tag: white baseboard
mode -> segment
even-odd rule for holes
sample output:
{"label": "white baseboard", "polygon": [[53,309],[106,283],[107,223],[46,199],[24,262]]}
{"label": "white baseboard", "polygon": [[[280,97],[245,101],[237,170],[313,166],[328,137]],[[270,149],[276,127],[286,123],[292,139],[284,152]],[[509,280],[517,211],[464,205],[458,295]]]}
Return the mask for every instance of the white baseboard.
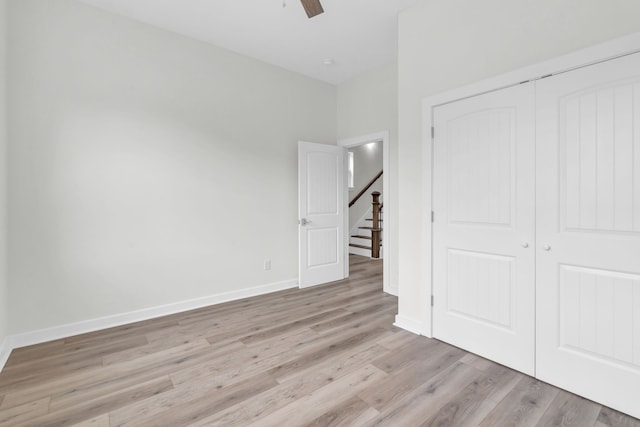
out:
{"label": "white baseboard", "polygon": [[6,337],[0,344],[0,372],[6,363],[11,353],[12,349],[9,344],[9,341]]}
{"label": "white baseboard", "polygon": [[[398,292],[397,287],[391,288],[393,287],[390,287],[386,289],[383,289],[384,292],[393,296],[398,297]],[[396,320],[397,322],[397,317]]]}
{"label": "white baseboard", "polygon": [[394,326],[396,326],[403,329],[418,335],[423,335],[423,331],[424,327],[421,323],[398,314],[395,318]]}
{"label": "white baseboard", "polygon": [[159,306],[93,319],[7,336],[0,347],[0,372],[4,366],[12,350],[18,348],[96,331],[183,312],[245,298],[262,295],[296,287],[298,283],[297,278],[283,281],[225,293]]}

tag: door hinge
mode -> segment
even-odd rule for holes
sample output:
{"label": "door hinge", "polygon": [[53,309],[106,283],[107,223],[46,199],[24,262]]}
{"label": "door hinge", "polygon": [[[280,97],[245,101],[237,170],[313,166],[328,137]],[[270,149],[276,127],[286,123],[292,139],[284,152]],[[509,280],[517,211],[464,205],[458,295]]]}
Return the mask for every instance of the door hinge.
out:
{"label": "door hinge", "polygon": [[435,296],[431,295],[431,307],[435,306],[434,305],[434,297]]}
{"label": "door hinge", "polygon": [[431,211],[431,222],[433,223],[435,219],[435,215],[434,211]]}
{"label": "door hinge", "polygon": [[431,138],[434,139],[435,137],[435,128],[433,125],[431,128]]}

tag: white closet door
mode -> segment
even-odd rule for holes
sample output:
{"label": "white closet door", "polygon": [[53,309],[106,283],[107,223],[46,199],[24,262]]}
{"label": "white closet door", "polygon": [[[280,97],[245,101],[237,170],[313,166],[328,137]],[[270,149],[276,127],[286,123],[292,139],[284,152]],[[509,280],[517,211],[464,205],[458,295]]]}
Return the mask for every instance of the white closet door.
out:
{"label": "white closet door", "polygon": [[640,418],[640,53],[540,80],[537,84],[537,375],[543,380]]}
{"label": "white closet door", "polygon": [[433,331],[435,337],[528,374],[534,374],[535,307],[534,276],[535,233],[534,226],[535,198],[534,84],[524,84],[434,108],[435,139],[434,144],[434,195],[433,204],[435,213],[433,249],[434,292]]}

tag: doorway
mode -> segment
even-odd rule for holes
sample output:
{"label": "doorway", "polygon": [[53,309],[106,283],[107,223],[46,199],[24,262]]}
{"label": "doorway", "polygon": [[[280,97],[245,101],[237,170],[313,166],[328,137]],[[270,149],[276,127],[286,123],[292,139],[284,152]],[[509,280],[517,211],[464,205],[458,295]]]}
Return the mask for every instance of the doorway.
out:
{"label": "doorway", "polygon": [[[397,292],[390,287],[390,275],[389,271],[390,259],[392,255],[389,249],[392,238],[392,233],[390,233],[391,216],[388,201],[390,200],[389,169],[389,131],[382,131],[380,132],[359,136],[338,141],[338,145],[347,149],[347,150],[373,143],[382,143],[382,187],[384,190],[384,198],[386,201],[384,209],[384,221],[385,225],[382,229],[382,241],[385,247],[383,259],[383,292],[397,296]],[[346,227],[348,232],[345,238],[345,250],[349,250],[350,227]]]}

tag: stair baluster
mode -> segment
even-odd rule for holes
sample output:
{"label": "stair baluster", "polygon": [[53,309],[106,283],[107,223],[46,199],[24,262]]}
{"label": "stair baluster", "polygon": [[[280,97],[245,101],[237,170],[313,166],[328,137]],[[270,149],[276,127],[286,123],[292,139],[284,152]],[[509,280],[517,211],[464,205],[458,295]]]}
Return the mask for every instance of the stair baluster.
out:
{"label": "stair baluster", "polygon": [[381,237],[380,216],[380,212],[381,204],[379,199],[380,197],[380,192],[374,191],[372,194],[373,199],[372,206],[372,219],[373,217],[371,235],[372,239],[371,254],[372,258],[380,258]]}

